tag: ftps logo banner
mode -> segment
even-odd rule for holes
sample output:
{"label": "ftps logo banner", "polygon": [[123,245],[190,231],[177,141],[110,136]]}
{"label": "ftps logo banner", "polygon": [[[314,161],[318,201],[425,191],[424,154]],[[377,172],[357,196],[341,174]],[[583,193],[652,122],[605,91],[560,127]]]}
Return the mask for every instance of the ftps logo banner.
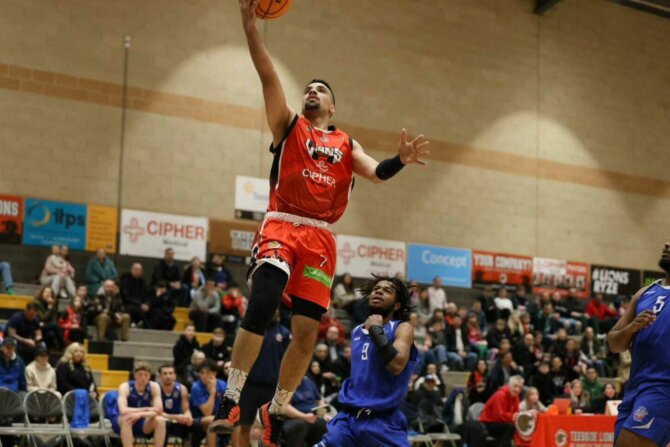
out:
{"label": "ftps logo banner", "polygon": [[50,201],[28,198],[25,202],[25,210],[23,244],[28,245],[39,246],[66,245],[75,250],[84,250],[86,246],[87,207],[83,204]]}

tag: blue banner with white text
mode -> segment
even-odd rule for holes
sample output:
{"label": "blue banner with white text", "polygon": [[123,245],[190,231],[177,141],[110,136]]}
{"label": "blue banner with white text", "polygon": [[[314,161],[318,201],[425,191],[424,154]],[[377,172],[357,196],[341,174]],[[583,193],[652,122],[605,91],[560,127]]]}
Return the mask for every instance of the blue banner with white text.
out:
{"label": "blue banner with white text", "polygon": [[446,286],[451,286],[469,288],[471,287],[471,256],[471,250],[467,249],[445,247],[414,244],[408,244],[408,269],[407,280],[415,280],[421,283],[432,283],[434,277],[439,276],[442,280],[442,284]]}
{"label": "blue banner with white text", "polygon": [[86,246],[86,234],[87,208],[85,204],[78,204],[27,198],[25,202],[25,210],[23,244],[37,246],[66,245],[75,250],[84,250]]}

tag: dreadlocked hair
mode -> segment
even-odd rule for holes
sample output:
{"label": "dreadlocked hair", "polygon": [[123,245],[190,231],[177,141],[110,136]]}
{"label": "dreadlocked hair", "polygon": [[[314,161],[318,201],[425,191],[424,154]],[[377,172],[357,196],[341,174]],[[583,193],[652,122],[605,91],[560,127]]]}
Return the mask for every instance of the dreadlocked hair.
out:
{"label": "dreadlocked hair", "polygon": [[383,275],[377,275],[373,274],[374,279],[369,280],[358,289],[362,294],[364,299],[368,300],[374,288],[379,282],[384,281],[390,282],[396,293],[396,302],[400,303],[401,307],[393,312],[394,318],[403,321],[409,321],[410,313],[414,310],[410,303],[410,292],[405,282],[397,278]]}

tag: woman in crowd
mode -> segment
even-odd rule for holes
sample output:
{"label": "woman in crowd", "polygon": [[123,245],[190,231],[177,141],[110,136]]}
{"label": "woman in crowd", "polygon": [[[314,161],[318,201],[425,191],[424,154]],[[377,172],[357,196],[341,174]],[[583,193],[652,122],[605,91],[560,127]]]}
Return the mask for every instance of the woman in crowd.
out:
{"label": "woman in crowd", "polygon": [[58,324],[58,301],[51,286],[43,286],[38,292],[33,301],[34,305],[41,323],[41,329],[43,337],[48,348],[61,352],[65,347],[65,342],[60,328]]}
{"label": "woman in crowd", "polygon": [[191,259],[191,263],[186,269],[183,275],[182,282],[186,287],[189,292],[191,300],[193,298],[195,293],[200,287],[204,286],[206,279],[205,271],[204,271],[201,260],[196,256]]}
{"label": "woman in crowd", "polygon": [[[56,296],[61,296],[65,298],[68,296],[74,296],[75,292],[75,283],[74,281],[75,271],[71,264],[62,255],[61,247],[57,245],[53,245],[51,254],[46,259],[44,267],[40,276],[40,283],[43,285],[49,285],[53,290]],[[67,247],[63,246],[63,247],[67,255]]]}
{"label": "woman in crowd", "polygon": [[62,394],[74,389],[86,389],[92,397],[97,398],[97,389],[92,372],[86,361],[86,352],[82,344],[76,343],[72,343],[66,350],[56,368],[56,375],[58,391]]}
{"label": "woman in crowd", "polygon": [[470,405],[479,402],[485,403],[490,396],[486,388],[486,384],[488,379],[489,373],[487,362],[483,359],[480,359],[470,374],[467,381],[468,399]]}
{"label": "woman in crowd", "polygon": [[333,290],[333,303],[336,308],[346,308],[350,305],[357,299],[357,295],[353,285],[353,277],[348,273],[344,273],[340,281],[335,286]]}
{"label": "woman in crowd", "polygon": [[488,354],[488,344],[480,328],[480,322],[478,316],[474,313],[470,313],[467,317],[466,334],[469,342],[477,351],[480,359],[485,359]]}
{"label": "woman in crowd", "polygon": [[[71,300],[67,308],[61,315],[59,322],[59,326],[63,333],[64,340],[68,344],[72,343],[72,342],[83,343],[86,334],[85,330],[86,326],[84,318],[84,310],[83,306],[84,298],[87,290],[85,286],[80,286],[77,291],[77,293]],[[83,294],[83,297],[80,293],[80,290]]]}
{"label": "woman in crowd", "polygon": [[598,414],[605,414],[607,401],[612,400],[618,400],[619,396],[613,383],[606,383],[603,389],[603,393],[594,400],[593,400],[591,409],[593,413]]}
{"label": "woman in crowd", "polygon": [[584,391],[582,383],[578,378],[569,383],[568,395],[571,401],[571,409],[574,414],[579,414],[591,411],[590,398],[588,392]]}
{"label": "woman in crowd", "polygon": [[57,388],[55,369],[49,364],[49,355],[47,349],[42,344],[36,348],[35,355],[35,360],[28,365],[25,370],[25,374],[27,387],[28,392],[39,389],[47,389],[56,392]]}
{"label": "woman in crowd", "polygon": [[540,394],[538,389],[534,387],[530,387],[527,391],[524,400],[520,404],[519,411],[526,411],[535,410],[540,413],[544,413],[547,409],[540,400]]}

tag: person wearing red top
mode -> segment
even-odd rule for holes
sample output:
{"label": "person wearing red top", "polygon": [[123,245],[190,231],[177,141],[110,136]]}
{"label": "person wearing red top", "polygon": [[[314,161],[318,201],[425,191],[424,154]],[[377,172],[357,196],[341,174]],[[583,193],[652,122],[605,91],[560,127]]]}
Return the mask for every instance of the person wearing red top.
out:
{"label": "person wearing red top", "polygon": [[[511,376],[508,381],[508,384],[499,389],[486,403],[480,416],[480,420],[486,428],[488,435],[496,439],[496,445],[500,447],[509,447],[515,432],[514,422],[518,414],[519,410],[520,400],[519,396],[523,388],[524,380],[521,376]],[[476,445],[471,443],[471,447],[476,447]]]}
{"label": "person wearing red top", "polygon": [[619,316],[618,312],[611,303],[608,305],[604,303],[604,297],[602,293],[596,293],[589,302],[586,307],[585,312],[594,319],[597,320],[598,330],[599,333],[606,333],[614,326]]}

